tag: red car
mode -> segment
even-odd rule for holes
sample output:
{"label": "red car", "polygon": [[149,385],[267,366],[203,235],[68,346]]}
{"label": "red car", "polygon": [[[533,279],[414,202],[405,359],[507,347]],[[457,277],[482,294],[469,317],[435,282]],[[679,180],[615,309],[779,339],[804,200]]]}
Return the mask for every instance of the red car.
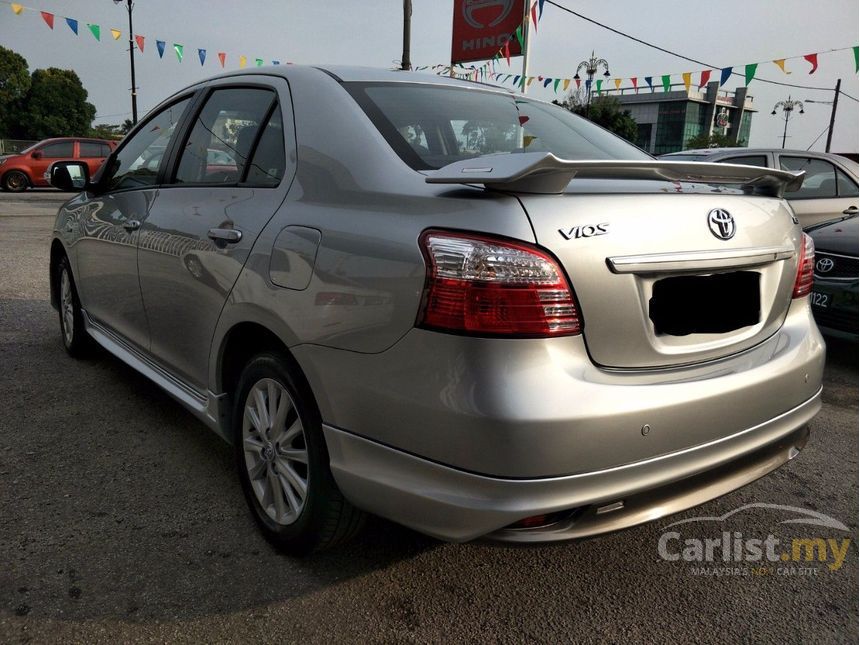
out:
{"label": "red car", "polygon": [[21,192],[30,187],[48,187],[49,183],[44,176],[49,166],[54,162],[60,160],[81,160],[89,165],[90,176],[95,173],[111,152],[117,146],[117,141],[85,138],[53,138],[41,141],[19,153],[0,157],[0,186],[4,191]]}

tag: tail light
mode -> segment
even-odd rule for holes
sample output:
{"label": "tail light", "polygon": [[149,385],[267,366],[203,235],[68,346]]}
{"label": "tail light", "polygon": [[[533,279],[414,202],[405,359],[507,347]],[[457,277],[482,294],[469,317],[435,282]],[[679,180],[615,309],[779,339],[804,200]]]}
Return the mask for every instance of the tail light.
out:
{"label": "tail light", "polygon": [[427,265],[427,276],[424,295],[418,321],[419,326],[438,330],[479,335],[496,335],[530,337],[545,337],[577,334],[581,332],[581,323],[571,289],[564,274],[555,259],[546,252],[530,244],[481,235],[430,230],[421,235],[420,243]]}
{"label": "tail light", "polygon": [[792,296],[794,298],[799,298],[807,296],[812,291],[815,256],[815,249],[813,239],[807,234],[803,232],[802,236],[801,249]]}

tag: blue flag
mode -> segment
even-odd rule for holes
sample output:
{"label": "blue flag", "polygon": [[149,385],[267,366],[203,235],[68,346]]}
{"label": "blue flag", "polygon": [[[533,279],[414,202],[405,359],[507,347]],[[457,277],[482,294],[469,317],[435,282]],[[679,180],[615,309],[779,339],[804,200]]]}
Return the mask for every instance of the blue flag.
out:
{"label": "blue flag", "polygon": [[201,66],[204,65],[206,57],[206,49],[198,49],[198,53],[201,65]]}
{"label": "blue flag", "polygon": [[722,68],[721,74],[720,85],[721,86],[729,79],[732,74],[732,67]]}
{"label": "blue flag", "polygon": [[78,21],[75,19],[70,18],[66,18],[66,22],[71,30],[77,35],[78,33]]}
{"label": "blue flag", "polygon": [[164,50],[165,52],[166,43],[165,41],[157,40],[156,43],[159,56],[159,58],[163,58]]}
{"label": "blue flag", "polygon": [[553,80],[552,78],[545,78],[543,85],[546,88]]}
{"label": "blue flag", "polygon": [[644,78],[644,79],[651,90],[652,92],[654,91],[653,84],[653,77],[649,76],[645,77]]}

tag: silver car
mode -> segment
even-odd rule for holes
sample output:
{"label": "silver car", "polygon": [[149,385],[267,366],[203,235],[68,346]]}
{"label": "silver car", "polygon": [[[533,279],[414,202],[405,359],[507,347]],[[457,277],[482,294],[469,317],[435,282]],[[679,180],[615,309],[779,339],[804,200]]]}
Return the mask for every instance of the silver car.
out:
{"label": "silver car", "polygon": [[[284,66],[229,74],[188,87],[151,111],[91,179],[79,162],[58,162],[50,170],[55,186],[81,191],[58,214],[51,247],[51,291],[65,347],[76,358],[97,344],[150,378],[234,446],[239,477],[253,515],[269,541],[296,555],[335,545],[356,532],[368,511],[445,540],[557,541],[617,530],[703,503],[765,475],[797,455],[808,439],[808,423],[820,408],[824,346],[809,310],[814,250],[781,195],[803,180],[800,174],[750,166],[659,161],[566,110],[498,89],[429,75],[350,68]],[[234,163],[211,164],[211,150],[223,151]]]}
{"label": "silver car", "polygon": [[690,150],[662,155],[661,159],[676,161],[697,161],[752,165],[794,171],[803,171],[805,175],[802,184],[785,195],[804,229],[829,221],[858,214],[858,163],[837,154],[797,150],[749,148],[711,148]]}

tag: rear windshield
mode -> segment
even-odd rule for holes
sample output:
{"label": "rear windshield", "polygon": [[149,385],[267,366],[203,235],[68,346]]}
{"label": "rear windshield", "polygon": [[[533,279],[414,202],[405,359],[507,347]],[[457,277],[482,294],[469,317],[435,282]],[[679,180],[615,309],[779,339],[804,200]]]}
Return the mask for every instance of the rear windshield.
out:
{"label": "rear windshield", "polygon": [[417,170],[437,169],[454,162],[484,155],[518,152],[551,152],[560,158],[574,160],[604,160],[609,159],[640,160],[653,158],[635,146],[563,108],[514,95],[468,88],[402,83],[346,83],[346,87],[389,143],[407,164]]}

